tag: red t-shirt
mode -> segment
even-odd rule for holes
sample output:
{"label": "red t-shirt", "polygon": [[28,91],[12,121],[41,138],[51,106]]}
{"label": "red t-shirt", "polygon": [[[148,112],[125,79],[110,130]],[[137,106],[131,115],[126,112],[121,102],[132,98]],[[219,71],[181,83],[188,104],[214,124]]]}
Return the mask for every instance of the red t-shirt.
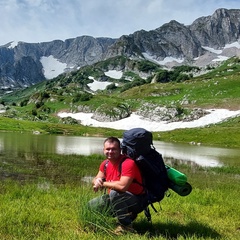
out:
{"label": "red t-shirt", "polygon": [[[141,184],[142,184],[142,178],[139,169],[133,159],[127,158],[123,161],[123,159],[126,157],[122,156],[121,156],[116,164],[113,165],[109,160],[104,160],[101,164],[99,170],[104,173],[105,172],[104,167],[107,161],[109,161],[108,162],[105,175],[106,181],[119,181],[121,176],[126,176],[130,177],[134,179],[127,191],[135,195],[138,195],[143,193],[143,188]],[[121,172],[120,174],[119,170],[119,165],[122,161]]]}

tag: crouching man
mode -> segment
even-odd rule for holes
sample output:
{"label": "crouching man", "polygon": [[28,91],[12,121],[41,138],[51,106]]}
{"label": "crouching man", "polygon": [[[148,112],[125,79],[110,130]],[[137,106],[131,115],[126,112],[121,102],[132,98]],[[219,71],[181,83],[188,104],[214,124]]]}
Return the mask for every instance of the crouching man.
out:
{"label": "crouching man", "polygon": [[143,211],[147,204],[147,198],[142,185],[142,178],[139,170],[134,161],[121,153],[121,148],[119,139],[114,137],[109,137],[104,142],[104,147],[103,151],[106,158],[100,165],[99,170],[96,176],[93,180],[93,189],[96,193],[100,189],[107,188],[109,193],[89,201],[89,205],[91,209],[103,212],[108,206],[113,216],[117,217],[119,225],[114,232],[119,235],[127,231],[134,232],[132,225],[133,220],[137,217],[137,214]]}

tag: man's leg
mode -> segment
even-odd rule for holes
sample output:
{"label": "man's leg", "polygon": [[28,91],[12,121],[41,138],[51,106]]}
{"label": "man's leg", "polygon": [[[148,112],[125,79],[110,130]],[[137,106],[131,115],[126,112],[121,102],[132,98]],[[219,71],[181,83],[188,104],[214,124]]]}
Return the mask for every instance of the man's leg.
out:
{"label": "man's leg", "polygon": [[110,200],[113,210],[114,214],[117,216],[118,220],[122,225],[126,226],[130,225],[135,218],[136,218],[137,214],[143,211],[142,197],[134,195],[130,193],[119,193],[113,190],[111,190],[109,196],[110,196]]}
{"label": "man's leg", "polygon": [[102,213],[106,213],[108,215],[112,215],[112,212],[110,206],[110,199],[108,194],[105,194],[103,195],[90,200],[88,203],[89,208],[94,211],[97,211]]}

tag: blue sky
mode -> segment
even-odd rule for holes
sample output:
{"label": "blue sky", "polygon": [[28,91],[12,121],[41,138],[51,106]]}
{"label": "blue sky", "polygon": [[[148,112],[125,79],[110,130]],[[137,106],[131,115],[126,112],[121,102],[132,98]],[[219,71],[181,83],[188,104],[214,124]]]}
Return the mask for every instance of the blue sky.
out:
{"label": "blue sky", "polygon": [[58,39],[63,40],[70,38],[74,38],[78,36],[87,35],[95,37],[107,37],[118,38],[125,34],[129,34],[142,29],[149,31],[155,29],[172,20],[175,20],[186,25],[190,24],[197,18],[204,16],[212,15],[216,9],[220,8],[235,9],[240,9],[240,0],[140,0],[0,0],[0,14],[1,18],[0,39],[0,46],[11,41],[38,42],[44,42]]}

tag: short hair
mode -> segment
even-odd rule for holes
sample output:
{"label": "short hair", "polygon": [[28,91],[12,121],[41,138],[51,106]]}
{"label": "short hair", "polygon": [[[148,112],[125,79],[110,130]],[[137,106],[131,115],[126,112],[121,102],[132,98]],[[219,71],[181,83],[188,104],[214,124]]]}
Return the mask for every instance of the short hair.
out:
{"label": "short hair", "polygon": [[120,149],[121,147],[120,140],[118,138],[114,137],[109,137],[104,140],[104,144],[107,142],[114,143],[115,141],[118,145]]}

